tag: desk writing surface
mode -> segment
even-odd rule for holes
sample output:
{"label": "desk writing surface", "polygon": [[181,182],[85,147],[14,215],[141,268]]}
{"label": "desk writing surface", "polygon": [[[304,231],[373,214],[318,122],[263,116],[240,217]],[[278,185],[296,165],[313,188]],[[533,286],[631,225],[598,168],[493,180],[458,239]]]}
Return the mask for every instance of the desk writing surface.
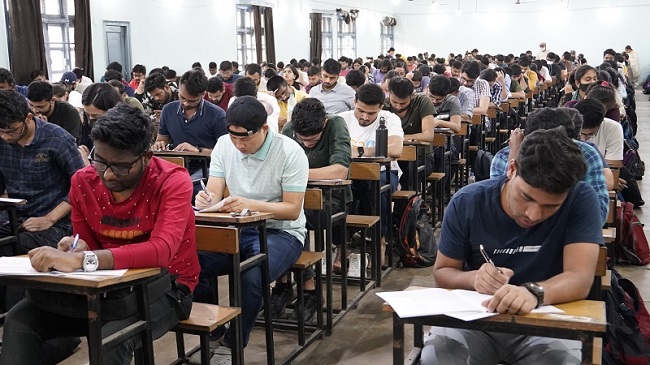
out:
{"label": "desk writing surface", "polygon": [[38,276],[0,276],[0,282],[5,278],[11,280],[20,280],[26,282],[38,283],[57,284],[88,288],[102,288],[121,283],[126,283],[132,281],[157,275],[161,272],[161,268],[141,268],[137,269],[129,269],[123,276],[73,276],[56,275]]}
{"label": "desk writing surface", "polygon": [[404,140],[403,143],[404,146],[428,146],[432,144],[429,142],[420,141],[416,140]]}
{"label": "desk writing surface", "polygon": [[372,162],[385,163],[390,162],[393,160],[391,158],[370,156],[368,157],[363,156],[365,157],[353,157],[352,160],[354,162]]}
{"label": "desk writing surface", "polygon": [[249,216],[232,216],[228,213],[202,213],[196,212],[195,216],[195,223],[206,223],[235,224],[240,224],[256,222],[270,219],[274,218],[274,213],[258,212],[253,213]]}
{"label": "desk writing surface", "polygon": [[307,186],[310,187],[336,186],[349,185],[351,185],[352,181],[351,180],[343,179],[317,179],[313,180],[308,180]]}
{"label": "desk writing surface", "polygon": [[181,151],[165,150],[153,150],[153,154],[156,156],[166,156],[189,157],[199,157],[208,158],[211,156],[209,151],[204,150],[200,152]]}

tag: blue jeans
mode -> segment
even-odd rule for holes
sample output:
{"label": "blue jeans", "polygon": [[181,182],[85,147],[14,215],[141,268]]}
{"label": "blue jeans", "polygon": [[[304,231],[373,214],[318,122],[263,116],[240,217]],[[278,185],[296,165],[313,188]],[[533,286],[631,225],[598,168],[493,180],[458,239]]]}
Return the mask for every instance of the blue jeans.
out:
{"label": "blue jeans", "polygon": [[[270,280],[274,281],[283,274],[297,261],[303,249],[303,244],[297,238],[284,231],[267,229],[267,242]],[[260,266],[254,266],[241,273],[241,285],[242,301],[241,305],[243,329],[243,343],[246,347],[258,314],[262,308],[263,301],[262,294],[262,288],[269,283],[262,283]],[[227,254],[221,254],[199,251],[199,260],[201,267],[199,282],[194,292],[194,301],[216,304],[217,300],[215,292],[209,283],[209,279],[221,275],[228,275],[229,263]],[[258,230],[248,228],[240,231],[240,253],[242,261],[259,253],[260,249]],[[234,343],[234,334],[228,330],[225,335],[224,342],[228,347]]]}
{"label": "blue jeans", "polygon": [[[371,199],[375,199],[370,196],[370,181],[356,180],[352,184],[352,189],[354,200],[350,209],[350,214],[356,214],[371,215]],[[381,222],[381,237],[385,237],[389,231],[388,222],[390,211],[390,201],[388,192],[381,193],[381,212],[380,216]],[[396,190],[399,183],[397,170],[391,170],[390,175],[390,184],[391,194]],[[388,179],[388,175],[386,171],[382,171],[380,177],[380,186],[387,184]]]}

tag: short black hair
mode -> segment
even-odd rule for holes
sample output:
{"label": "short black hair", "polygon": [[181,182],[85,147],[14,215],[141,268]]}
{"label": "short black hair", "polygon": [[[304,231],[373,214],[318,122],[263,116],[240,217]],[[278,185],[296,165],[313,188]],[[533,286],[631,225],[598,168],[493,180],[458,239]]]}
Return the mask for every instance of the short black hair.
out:
{"label": "short black hair", "polygon": [[583,118],[583,128],[589,129],[599,127],[602,123],[604,119],[606,111],[604,105],[599,100],[591,98],[587,98],[576,103],[574,107],[579,111]]}
{"label": "short black hair", "polygon": [[210,93],[213,93],[224,90],[224,83],[222,79],[220,78],[215,76],[215,77],[210,78],[207,83],[207,86],[206,91]]}
{"label": "short black hair", "polygon": [[512,76],[517,76],[521,75],[522,71],[521,67],[519,65],[515,64],[514,64],[510,66],[510,68],[512,71]]}
{"label": "short black hair", "polygon": [[44,75],[43,71],[39,69],[36,69],[30,72],[30,80],[33,80],[37,78],[37,77],[44,76]]}
{"label": "short black hair", "polygon": [[441,96],[443,97],[449,94],[451,86],[451,82],[449,78],[441,75],[436,76],[432,77],[428,85],[429,93],[435,96]]}
{"label": "short black hair", "polygon": [[308,77],[309,76],[313,76],[321,74],[320,73],[320,68],[317,66],[310,66],[307,72]]}
{"label": "short black hair", "polygon": [[421,82],[423,78],[423,74],[422,72],[418,70],[414,70],[412,73],[411,77],[411,81],[414,82],[419,81]]}
{"label": "short black hair", "polygon": [[111,70],[107,70],[104,75],[104,79],[105,81],[116,80],[122,80],[123,76],[121,73],[116,70],[109,69]]}
{"label": "short black hair", "polygon": [[538,130],[547,130],[559,127],[563,127],[567,135],[571,138],[577,138],[579,131],[576,133],[574,120],[569,114],[565,112],[564,108],[537,108],[528,115],[526,122],[526,127],[524,131],[525,136]]}
{"label": "short black hair", "polygon": [[256,73],[260,74],[261,77],[262,73],[262,70],[260,65],[255,63],[251,63],[247,65],[245,69],[245,74],[248,75],[253,75]]}
{"label": "short black hair", "polygon": [[312,136],[320,133],[323,129],[326,116],[325,108],[321,101],[315,98],[306,98],[296,104],[293,110],[291,125],[293,132],[305,136]]}
{"label": "short black hair", "polygon": [[366,78],[365,74],[361,71],[357,69],[354,69],[349,71],[349,72],[346,76],[346,84],[351,87],[359,87],[364,84],[365,84],[366,80]]}
{"label": "short black hair", "polygon": [[198,62],[194,62],[191,66],[192,69],[197,68],[202,68],[202,67],[201,63],[197,61]]}
{"label": "short black hair", "polygon": [[112,62],[107,65],[106,70],[113,70],[117,71],[121,74],[123,70],[123,66],[120,63],[115,61],[116,62]]}
{"label": "short black hair", "polygon": [[520,67],[530,67],[531,62],[530,61],[528,57],[521,57],[518,63]]}
{"label": "short black hair", "polygon": [[584,178],[587,170],[581,148],[568,137],[563,128],[547,130],[539,130],[530,134],[523,140],[516,160],[517,164],[517,174],[528,184],[550,194],[563,194],[567,192],[578,182]]}
{"label": "short black hair", "polygon": [[367,105],[383,105],[385,98],[384,92],[379,85],[372,83],[368,83],[363,85],[356,91],[355,100],[363,103]]}
{"label": "short black hair", "polygon": [[67,87],[64,82],[56,82],[52,83],[52,89],[53,95],[54,97],[63,98],[67,92],[68,92]]}
{"label": "short black hair", "polygon": [[231,62],[226,60],[221,62],[219,68],[220,70],[225,71],[232,70],[232,64]]}
{"label": "short black hair", "polygon": [[209,63],[209,69],[216,69],[217,67],[217,66],[216,62],[212,61],[210,62]]}
{"label": "short black hair", "polygon": [[461,69],[463,68],[463,62],[459,61],[460,60],[456,60],[452,62],[451,65],[452,68]]}
{"label": "short black hair", "polygon": [[19,93],[11,89],[0,90],[0,128],[7,129],[11,124],[25,120],[29,113],[29,108],[26,99]]}
{"label": "short black hair", "polygon": [[322,71],[326,72],[333,75],[339,75],[341,71],[341,66],[338,61],[332,58],[326,60],[323,64]]}
{"label": "short black hair", "polygon": [[32,81],[28,86],[27,99],[33,102],[50,101],[53,97],[53,90],[52,86],[49,82],[45,81]]}
{"label": "short black hair", "polygon": [[108,82],[108,84],[115,88],[117,88],[118,93],[121,95],[125,93],[125,87],[123,83],[117,80],[112,80]]}
{"label": "short black hair", "polygon": [[604,106],[606,110],[618,108],[616,101],[615,94],[616,91],[610,86],[605,86],[599,83],[595,83],[590,86],[586,92],[587,97],[586,98],[599,100]]}
{"label": "short black hair", "polygon": [[184,85],[188,93],[193,96],[198,96],[205,92],[207,87],[207,78],[204,72],[200,70],[196,69],[191,70],[187,71],[181,76],[180,80],[179,85]]}
{"label": "short black hair", "polygon": [[438,64],[437,63],[432,67],[432,71],[437,74],[440,75],[444,75],[445,71],[446,73],[446,68],[444,65]]}
{"label": "short black hair", "polygon": [[239,66],[238,62],[236,61],[232,61],[231,63],[233,67],[233,69],[237,69]]}
{"label": "short black hair", "polygon": [[[254,80],[249,77],[243,77],[234,82],[234,96],[240,97],[243,96],[250,96],[257,97],[257,86]],[[267,86],[268,88],[268,83]]]}
{"label": "short black hair", "polygon": [[87,106],[91,105],[101,110],[107,111],[122,101],[121,96],[109,83],[93,83],[86,88],[82,96],[82,105]]}
{"label": "short black hair", "polygon": [[153,126],[150,118],[145,115],[140,109],[131,107],[124,103],[120,103],[97,120],[91,131],[91,137],[94,142],[101,142],[105,143],[111,147],[120,150],[128,150],[134,155],[141,155],[149,149],[151,144],[153,133]]}
{"label": "short black hair", "polygon": [[140,64],[135,64],[137,65],[133,66],[132,71],[133,73],[137,73],[146,74],[146,68],[145,66]]}
{"label": "short black hair", "polygon": [[398,77],[393,78],[389,81],[388,86],[389,92],[401,99],[406,98],[413,94],[414,90],[414,85],[410,80],[405,77],[398,76]]}
{"label": "short black hair", "polygon": [[464,64],[461,70],[464,73],[471,79],[476,79],[480,76],[481,68],[478,62],[476,61],[471,61]]}
{"label": "short black hair", "polygon": [[75,67],[72,71],[76,76],[78,80],[81,80],[84,75],[84,69],[79,67]]}
{"label": "short black hair", "polygon": [[497,75],[496,71],[488,68],[488,69],[483,70],[480,74],[480,78],[484,80],[489,82],[493,82],[496,81]]}
{"label": "short black hair", "polygon": [[269,79],[272,77],[277,75],[277,71],[275,69],[271,68],[267,68],[264,72],[264,78],[265,76],[268,80]]}
{"label": "short black hair", "polygon": [[389,72],[392,68],[392,61],[391,63],[390,59],[384,59],[379,63],[379,67],[377,68],[381,68],[386,67]]}
{"label": "short black hair", "polygon": [[277,75],[274,76],[268,79],[267,84],[267,90],[275,92],[276,91],[282,86],[287,84],[286,80],[281,76]]}
{"label": "short black hair", "polygon": [[163,89],[167,85],[167,81],[165,77],[162,73],[153,73],[146,77],[145,82],[144,88],[145,92],[150,92],[155,89]]}
{"label": "short black hair", "polygon": [[460,88],[460,81],[456,78],[454,77],[449,79],[450,83],[450,88],[449,93],[453,93],[457,92]]}
{"label": "short black hair", "polygon": [[166,79],[173,79],[177,77],[177,75],[176,71],[172,69],[169,69],[164,71],[164,75]]}
{"label": "short black hair", "polygon": [[567,130],[567,134],[570,138],[575,139],[579,139],[581,129],[583,124],[583,120],[582,116],[579,111],[574,108],[562,107],[557,109],[565,113],[573,125],[573,130],[569,130],[570,125],[568,123],[566,126]]}
{"label": "short black hair", "polygon": [[616,51],[612,50],[614,49],[609,48],[607,49],[603,52],[603,57],[608,54],[613,55],[611,56],[615,56],[617,55]]}

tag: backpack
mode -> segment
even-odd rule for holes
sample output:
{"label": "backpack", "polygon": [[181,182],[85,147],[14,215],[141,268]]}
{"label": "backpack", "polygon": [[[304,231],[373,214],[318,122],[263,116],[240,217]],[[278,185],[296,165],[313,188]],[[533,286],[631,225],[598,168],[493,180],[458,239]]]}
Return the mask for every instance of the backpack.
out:
{"label": "backpack", "polygon": [[395,212],[402,212],[399,222],[397,242],[393,246],[395,253],[400,256],[400,260],[405,267],[429,267],[434,264],[437,253],[437,246],[434,235],[434,231],[429,222],[429,217],[427,213],[428,208],[424,203],[420,196],[413,196],[402,210],[396,207]]}
{"label": "backpack", "polygon": [[607,328],[604,336],[603,347],[603,364],[610,365],[624,364],[637,365],[650,364],[650,316],[645,306],[637,287],[629,280],[622,277],[616,270],[612,269],[610,290],[605,295]]}
{"label": "backpack", "polygon": [[616,253],[618,257],[618,261],[634,265],[645,265],[650,263],[650,249],[643,227],[633,210],[634,204],[622,202],[616,218],[616,227],[617,231],[616,244]]}
{"label": "backpack", "polygon": [[485,180],[490,178],[490,169],[493,158],[493,156],[490,152],[482,150],[478,150],[474,161],[473,172],[474,170],[475,181],[480,181]]}
{"label": "backpack", "polygon": [[[637,180],[642,179],[645,171],[645,164],[641,159],[637,149],[638,147],[638,143],[636,139],[632,140],[624,140],[624,149],[623,164]],[[637,144],[635,148],[634,142]]]}

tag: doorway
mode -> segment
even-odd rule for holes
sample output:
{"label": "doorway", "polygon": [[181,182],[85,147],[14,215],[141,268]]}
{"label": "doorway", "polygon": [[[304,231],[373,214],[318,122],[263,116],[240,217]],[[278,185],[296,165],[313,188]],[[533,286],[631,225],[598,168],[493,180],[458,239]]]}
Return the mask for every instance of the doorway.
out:
{"label": "doorway", "polygon": [[130,81],[130,72],[132,67],[131,63],[130,32],[130,23],[126,22],[121,22],[105,21],[104,25],[106,37],[106,43],[107,65],[113,62],[119,62],[123,67],[123,78],[128,81]]}

